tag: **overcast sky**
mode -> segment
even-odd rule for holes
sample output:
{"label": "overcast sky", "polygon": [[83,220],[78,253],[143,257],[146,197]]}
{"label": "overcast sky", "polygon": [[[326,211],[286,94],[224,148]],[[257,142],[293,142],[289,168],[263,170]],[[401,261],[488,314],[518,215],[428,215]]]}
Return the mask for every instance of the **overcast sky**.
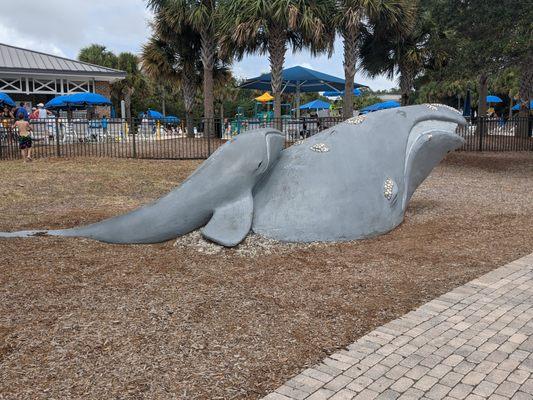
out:
{"label": "overcast sky", "polygon": [[[72,58],[76,58],[80,48],[95,43],[104,45],[115,52],[128,51],[137,53],[150,34],[148,23],[151,15],[146,8],[144,0],[45,0],[21,2],[2,0],[0,19],[0,42],[29,49],[36,50]],[[306,51],[293,54],[289,52],[286,58],[286,67],[300,65],[340,77],[344,76],[342,64],[342,43],[337,41],[334,54],[329,60],[326,56],[314,57]],[[233,72],[238,77],[251,78],[269,70],[267,56],[249,56],[233,65]],[[397,85],[383,76],[372,80],[357,73],[355,81],[368,85],[374,90],[387,89]]]}

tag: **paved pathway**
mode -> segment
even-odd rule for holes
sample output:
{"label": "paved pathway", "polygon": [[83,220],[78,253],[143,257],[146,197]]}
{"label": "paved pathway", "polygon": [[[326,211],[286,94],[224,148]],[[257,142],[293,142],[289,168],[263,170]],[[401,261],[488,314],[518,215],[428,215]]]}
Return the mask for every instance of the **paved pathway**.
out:
{"label": "paved pathway", "polygon": [[376,329],[347,347],[325,359],[322,363],[304,371],[264,398],[270,400],[307,399],[311,400],[328,399],[332,400],[359,399],[485,399],[533,399],[533,253],[495,270],[430,302],[398,319]]}

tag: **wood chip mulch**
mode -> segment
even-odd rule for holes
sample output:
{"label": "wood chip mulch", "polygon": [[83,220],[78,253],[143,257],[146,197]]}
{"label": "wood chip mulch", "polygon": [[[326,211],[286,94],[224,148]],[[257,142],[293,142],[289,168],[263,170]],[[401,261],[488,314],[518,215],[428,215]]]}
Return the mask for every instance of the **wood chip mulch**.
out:
{"label": "wood chip mulch", "polygon": [[[205,241],[196,233],[159,245],[108,245],[88,240],[44,237],[0,241],[0,399],[258,399],[300,371],[380,325],[492,269],[533,251],[533,153],[486,154],[452,153],[434,172],[413,197],[404,223],[393,232],[374,239],[337,244],[286,245],[252,235],[237,249],[223,249]],[[198,165],[198,161],[159,161],[79,158],[70,160],[37,160],[29,165],[18,161],[0,162],[0,230],[65,227],[94,221],[123,212],[154,199],[182,181]]]}

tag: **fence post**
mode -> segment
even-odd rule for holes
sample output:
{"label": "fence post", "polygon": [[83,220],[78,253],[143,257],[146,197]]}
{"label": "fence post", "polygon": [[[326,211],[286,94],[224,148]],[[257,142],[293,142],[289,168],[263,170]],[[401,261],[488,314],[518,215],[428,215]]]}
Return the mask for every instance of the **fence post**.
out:
{"label": "fence post", "polygon": [[136,129],[134,121],[132,118],[130,118],[129,123],[130,128],[130,132],[132,136],[132,154],[133,158],[137,158],[136,139]]}
{"label": "fence post", "polygon": [[59,157],[61,156],[60,146],[60,142],[59,123],[59,112],[55,119],[55,127],[56,139],[55,137],[56,145],[56,156]]}

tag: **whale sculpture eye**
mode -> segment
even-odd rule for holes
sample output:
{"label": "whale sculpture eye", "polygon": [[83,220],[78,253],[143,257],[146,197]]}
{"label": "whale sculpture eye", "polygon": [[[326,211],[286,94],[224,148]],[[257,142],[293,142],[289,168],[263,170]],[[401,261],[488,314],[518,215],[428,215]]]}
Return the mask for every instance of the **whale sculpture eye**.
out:
{"label": "whale sculpture eye", "polygon": [[260,161],[256,169],[260,169],[260,168],[262,165],[263,161]]}

